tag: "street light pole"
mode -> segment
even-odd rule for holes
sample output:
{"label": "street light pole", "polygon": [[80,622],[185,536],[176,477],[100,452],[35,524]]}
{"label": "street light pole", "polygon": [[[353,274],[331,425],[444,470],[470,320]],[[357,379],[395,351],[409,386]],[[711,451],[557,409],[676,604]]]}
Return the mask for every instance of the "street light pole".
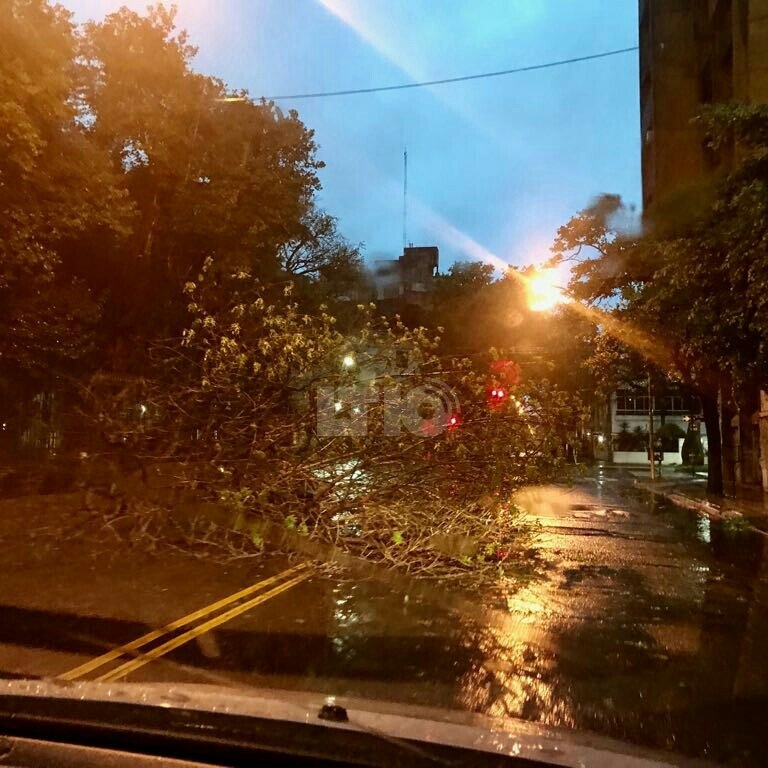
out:
{"label": "street light pole", "polygon": [[655,461],[655,449],[654,426],[654,414],[652,390],[651,376],[649,371],[647,384],[648,390],[648,403],[649,425],[649,446],[650,468],[650,477],[653,482],[656,478]]}
{"label": "street light pole", "polygon": [[[552,309],[558,304],[566,300],[573,300],[568,291],[556,285],[554,270],[537,270],[528,276],[523,275],[528,296],[529,306],[534,311],[547,311]],[[656,478],[654,419],[654,407],[651,374],[649,369],[647,383],[648,403],[649,443],[650,477],[653,482]]]}

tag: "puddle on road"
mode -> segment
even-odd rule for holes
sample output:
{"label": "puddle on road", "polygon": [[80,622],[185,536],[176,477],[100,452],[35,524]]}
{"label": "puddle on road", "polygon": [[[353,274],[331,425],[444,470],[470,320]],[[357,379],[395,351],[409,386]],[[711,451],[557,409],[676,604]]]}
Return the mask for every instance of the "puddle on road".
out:
{"label": "puddle on road", "polygon": [[[723,521],[704,521],[695,514],[637,489],[615,488],[609,493],[598,491],[591,503],[574,502],[569,511],[579,525],[604,527],[607,536],[572,545],[552,527],[543,542],[565,561],[544,581],[532,585],[533,598],[543,609],[533,628],[522,621],[487,629],[486,647],[515,663],[490,667],[494,679],[485,689],[505,691],[484,701],[490,714],[516,714],[550,724],[592,729],[634,742],[722,760],[734,765],[763,765],[763,734],[768,715],[768,537]],[[615,529],[623,523],[603,513],[615,506],[627,510],[630,537],[615,541]]]}

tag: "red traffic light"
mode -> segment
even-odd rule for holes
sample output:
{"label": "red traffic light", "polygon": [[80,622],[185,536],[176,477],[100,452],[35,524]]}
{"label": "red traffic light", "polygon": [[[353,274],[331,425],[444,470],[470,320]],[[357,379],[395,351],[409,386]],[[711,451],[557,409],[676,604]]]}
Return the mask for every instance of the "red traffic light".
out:
{"label": "red traffic light", "polygon": [[491,406],[497,406],[503,403],[507,395],[506,391],[502,388],[494,388],[490,390],[489,399]]}

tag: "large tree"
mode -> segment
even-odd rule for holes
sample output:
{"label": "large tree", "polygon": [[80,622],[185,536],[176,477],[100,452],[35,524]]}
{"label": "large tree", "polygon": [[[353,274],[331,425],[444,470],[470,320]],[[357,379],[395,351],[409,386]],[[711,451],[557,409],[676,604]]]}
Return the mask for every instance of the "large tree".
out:
{"label": "large tree", "polygon": [[375,296],[373,286],[364,268],[360,245],[353,245],[338,232],[337,219],[312,205],[302,219],[300,230],[288,241],[282,244],[279,250],[280,265],[287,278],[293,281],[296,291],[296,297],[305,309],[317,311],[321,306],[327,307],[337,318],[343,327],[350,329],[354,327],[356,315],[354,307],[358,302],[370,302]]}
{"label": "large tree", "polygon": [[679,305],[672,314],[652,311],[648,300],[659,273],[666,266],[665,255],[654,241],[627,224],[633,213],[617,195],[602,195],[560,229],[553,250],[555,262],[569,261],[573,264],[570,292],[592,312],[594,328],[593,350],[588,364],[592,371],[598,388],[606,393],[623,384],[633,384],[650,379],[658,387],[669,378],[681,381],[693,389],[702,401],[710,444],[709,490],[714,493],[722,493],[719,420],[717,410],[717,384],[696,376],[696,368],[681,355],[681,340],[687,324],[684,296],[678,295]]}
{"label": "large tree", "polygon": [[[196,281],[207,264],[207,301],[228,302],[229,275],[242,269],[263,282],[266,292],[281,292],[287,281],[301,281],[307,305],[345,296],[360,269],[359,252],[338,234],[334,220],[314,207],[320,167],[313,136],[294,111],[285,114],[274,103],[254,102],[246,93],[230,91],[220,80],[192,71],[193,50],[185,33],[175,30],[174,12],[158,4],[142,16],[124,8],[100,21],[75,28],[67,11],[47,0],[2,0],[3,33],[0,45],[0,375],[13,403],[42,390],[61,392],[63,376],[73,385],[96,369],[143,374],[152,368],[147,354],[153,340],[181,334],[189,319],[185,284]],[[297,243],[314,263],[299,267],[285,257]]]}
{"label": "large tree", "polygon": [[755,407],[744,395],[768,384],[768,359],[764,340],[768,327],[768,107],[758,106],[718,106],[701,116],[713,147],[735,139],[738,148],[736,164],[717,179],[648,212],[644,236],[624,234],[617,225],[626,212],[619,198],[605,195],[562,228],[554,249],[556,260],[576,260],[571,290],[587,304],[605,304],[610,311],[603,317],[602,330],[615,340],[601,345],[599,360],[603,371],[613,364],[629,364],[629,372],[655,372],[681,380],[701,397],[710,448],[709,491],[716,494],[723,491],[720,424],[741,406],[748,419]]}
{"label": "large tree", "polygon": [[[174,340],[156,349],[158,365],[152,383],[142,390],[143,411],[137,410],[137,387],[126,387],[110,397],[111,381],[96,380],[91,390],[100,427],[115,435],[119,447],[141,462],[176,461],[177,490],[188,498],[191,483],[197,486],[196,498],[219,502],[216,517],[228,542],[234,527],[252,550],[277,535],[288,542],[297,535],[416,574],[463,576],[479,571],[497,579],[516,558],[520,519],[508,501],[513,491],[525,484],[552,481],[563,463],[558,453],[564,427],[576,412],[572,399],[537,381],[517,382],[509,397],[489,408],[486,401],[487,369],[471,360],[440,355],[439,339],[423,328],[411,329],[376,315],[375,307],[357,306],[357,333],[339,334],[334,318],[325,313],[309,314],[300,309],[287,286],[280,295],[259,285],[246,270],[228,276],[224,293],[220,274],[213,289],[208,288],[211,260],[199,280],[186,286],[194,317],[181,342]],[[144,525],[169,518],[163,507],[144,515]],[[203,510],[203,536],[211,534],[211,509]]]}
{"label": "large tree", "polygon": [[90,263],[100,274],[112,308],[110,334],[117,339],[129,334],[143,337],[180,332],[186,318],[183,284],[196,278],[204,262],[212,256],[215,269],[247,268],[266,281],[280,277],[280,254],[286,244],[300,238],[318,186],[315,140],[294,111],[284,114],[275,104],[255,103],[244,93],[230,93],[221,81],[192,72],[191,63],[195,52],[184,33],[175,30],[174,11],[155,5],[145,17],[124,8],[98,23],[85,25],[80,48],[85,77],[80,96],[83,116],[94,144],[107,152],[138,212],[131,238],[104,253],[100,264]]}
{"label": "large tree", "polygon": [[100,232],[116,237],[126,234],[130,206],[117,184],[106,154],[90,143],[73,103],[78,81],[73,27],[68,12],[41,0],[3,2],[2,54],[0,58],[0,279],[0,358],[4,375],[48,376],[67,368],[87,354],[94,326],[100,314],[98,299],[85,283],[62,268],[64,252],[77,250],[79,241]]}
{"label": "large tree", "polygon": [[446,274],[437,276],[430,319],[435,326],[442,327],[445,347],[456,353],[467,354],[485,353],[492,347],[510,348],[520,342],[520,330],[526,310],[526,299],[521,285],[511,273],[499,279],[495,277],[494,266],[480,262],[457,262],[451,266]]}

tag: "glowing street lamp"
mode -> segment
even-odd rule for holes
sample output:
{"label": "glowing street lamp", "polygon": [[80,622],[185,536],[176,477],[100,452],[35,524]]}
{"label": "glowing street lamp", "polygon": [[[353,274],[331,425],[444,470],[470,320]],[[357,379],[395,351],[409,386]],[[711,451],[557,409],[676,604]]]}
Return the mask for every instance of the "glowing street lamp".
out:
{"label": "glowing street lamp", "polygon": [[537,312],[548,312],[567,300],[562,288],[558,284],[558,275],[554,269],[538,269],[527,278],[525,284],[530,309]]}
{"label": "glowing street lamp", "polygon": [[[572,300],[557,283],[558,279],[556,271],[552,269],[537,269],[530,276],[525,277],[525,286],[528,297],[529,306],[532,311],[545,312],[553,310],[557,305]],[[648,391],[649,447],[650,477],[652,481],[656,479],[654,427],[654,400],[650,372],[648,378]],[[604,438],[598,436],[598,443],[603,444]]]}

